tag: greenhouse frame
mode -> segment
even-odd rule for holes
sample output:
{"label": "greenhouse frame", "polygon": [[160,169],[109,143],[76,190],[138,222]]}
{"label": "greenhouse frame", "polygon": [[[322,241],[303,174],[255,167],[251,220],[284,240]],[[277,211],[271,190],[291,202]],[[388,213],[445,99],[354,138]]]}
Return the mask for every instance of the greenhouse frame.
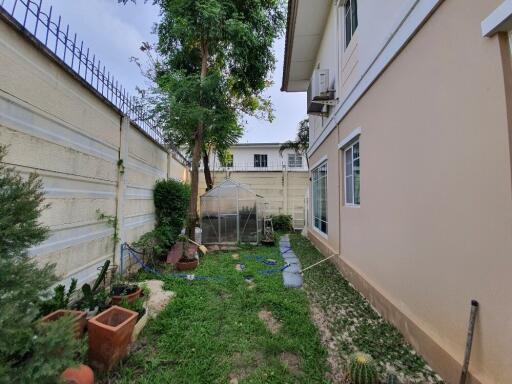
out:
{"label": "greenhouse frame", "polygon": [[262,236],[264,213],[264,198],[256,193],[246,186],[227,178],[226,180],[201,196],[200,199],[202,240],[203,244],[228,244],[245,243],[258,244],[261,240]]}

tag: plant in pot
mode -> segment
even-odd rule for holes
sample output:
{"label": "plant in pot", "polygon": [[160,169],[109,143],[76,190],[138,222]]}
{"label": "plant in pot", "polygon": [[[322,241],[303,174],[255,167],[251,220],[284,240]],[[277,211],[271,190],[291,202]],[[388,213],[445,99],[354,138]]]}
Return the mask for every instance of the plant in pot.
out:
{"label": "plant in pot", "polygon": [[140,287],[135,284],[131,284],[126,282],[118,281],[112,285],[111,292],[110,291],[111,297],[111,305],[119,305],[124,299],[129,303],[131,303],[139,298],[142,292]]}
{"label": "plant in pot", "polygon": [[88,319],[94,316],[99,312],[107,308],[107,301],[109,297],[108,292],[102,288],[101,284],[104,283],[110,262],[109,260],[106,260],[101,269],[92,287],[88,284],[84,284],[81,289],[82,291],[82,298],[77,302],[76,307],[87,312],[87,319]]}
{"label": "plant in pot", "polygon": [[179,259],[176,264],[176,268],[181,271],[191,270],[196,268],[198,264],[197,251],[197,246],[189,243],[188,238],[184,235],[180,235],[177,242],[174,247],[181,251],[181,255]]}
{"label": "plant in pot", "polygon": [[80,338],[84,332],[86,324],[86,313],[81,311],[69,309],[71,298],[76,290],[77,283],[77,279],[72,279],[68,290],[66,293],[66,288],[63,284],[57,285],[54,289],[54,295],[49,299],[41,303],[40,308],[41,314],[46,315],[42,318],[42,322],[52,322],[57,320],[64,316],[68,316],[73,319],[74,329],[76,338]]}

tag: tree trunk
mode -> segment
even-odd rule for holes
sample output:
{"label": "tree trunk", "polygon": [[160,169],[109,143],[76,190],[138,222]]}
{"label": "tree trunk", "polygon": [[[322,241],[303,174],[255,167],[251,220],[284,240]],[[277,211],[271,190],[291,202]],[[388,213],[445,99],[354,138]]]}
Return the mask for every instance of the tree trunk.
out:
{"label": "tree trunk", "polygon": [[204,172],[206,187],[206,191],[212,190],[213,186],[213,180],[210,168],[209,167],[209,156],[208,151],[204,150],[203,153],[203,162]]}
{"label": "tree trunk", "polygon": [[[195,227],[198,222],[198,209],[197,211],[198,195],[199,167],[201,159],[201,151],[203,147],[203,138],[204,122],[200,121],[194,134],[194,146],[192,152],[191,186],[191,195],[189,205],[186,230],[187,236],[190,240],[195,240]],[[207,74],[208,52],[208,47],[206,43],[202,41],[201,48],[201,59],[202,61],[200,78],[202,84]]]}

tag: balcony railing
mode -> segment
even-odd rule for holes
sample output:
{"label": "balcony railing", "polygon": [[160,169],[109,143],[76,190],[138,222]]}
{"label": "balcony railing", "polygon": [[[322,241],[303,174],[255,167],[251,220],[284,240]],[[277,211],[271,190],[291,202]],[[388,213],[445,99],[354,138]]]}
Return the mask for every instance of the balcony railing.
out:
{"label": "balcony railing", "polygon": [[288,171],[304,171],[308,170],[304,167],[289,167],[287,164],[280,161],[274,162],[268,162],[266,167],[255,167],[253,162],[237,162],[230,166],[223,166],[217,163],[217,164],[210,165],[211,170],[218,171],[249,172],[247,171],[262,172],[271,172],[287,170]]}

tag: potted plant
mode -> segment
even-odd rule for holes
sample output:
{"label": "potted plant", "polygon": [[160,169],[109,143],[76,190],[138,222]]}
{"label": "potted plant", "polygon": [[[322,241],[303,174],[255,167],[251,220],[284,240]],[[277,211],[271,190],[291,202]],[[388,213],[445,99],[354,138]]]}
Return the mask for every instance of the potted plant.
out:
{"label": "potted plant", "polygon": [[134,301],[130,303],[126,300],[123,300],[120,305],[122,307],[138,313],[137,321],[132,335],[132,341],[135,341],[140,333],[147,323],[149,316],[147,305],[150,293],[149,287],[142,283],[141,288],[142,292],[140,297]]}
{"label": "potted plant", "polygon": [[180,259],[176,263],[176,268],[181,271],[191,270],[196,268],[198,264],[197,249],[197,245],[189,244],[187,236],[180,235],[177,242],[174,247],[176,247],[181,253]]}
{"label": "potted plant", "polygon": [[118,282],[112,285],[111,292],[111,301],[112,305],[119,305],[124,299],[129,303],[133,302],[139,298],[141,294],[141,289],[137,285],[124,282]]}
{"label": "potted plant", "polygon": [[92,318],[88,321],[89,343],[89,362],[95,368],[101,371],[108,371],[127,355],[133,332],[137,319],[139,313],[117,306],[112,307]]}

